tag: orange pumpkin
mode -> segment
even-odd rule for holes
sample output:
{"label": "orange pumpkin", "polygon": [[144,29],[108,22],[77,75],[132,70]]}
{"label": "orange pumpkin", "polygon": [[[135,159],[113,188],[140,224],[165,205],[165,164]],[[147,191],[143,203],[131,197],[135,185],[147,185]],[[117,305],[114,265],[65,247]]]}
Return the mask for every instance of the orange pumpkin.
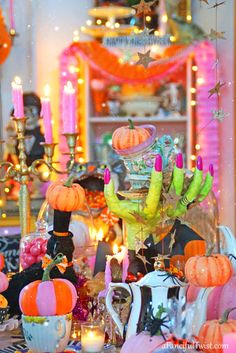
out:
{"label": "orange pumpkin", "polygon": [[5,61],[9,54],[11,49],[11,38],[8,32],[4,22],[4,17],[3,19],[1,8],[0,9],[0,66]]}
{"label": "orange pumpkin", "polygon": [[224,285],[231,278],[233,273],[233,269],[232,265],[230,261],[226,255],[216,254],[211,254],[211,250],[205,254],[207,255],[190,257],[185,265],[185,275],[190,284],[204,288]]}
{"label": "orange pumpkin", "polygon": [[236,308],[231,309],[227,309],[220,320],[210,320],[205,322],[202,326],[199,332],[198,338],[200,343],[200,347],[204,352],[211,353],[223,353],[222,345],[223,341],[223,335],[230,333],[236,333],[236,320],[229,320],[228,317],[230,312]]}
{"label": "orange pumpkin", "polygon": [[45,316],[64,315],[70,313],[73,309],[76,303],[77,299],[77,293],[75,288],[73,284],[67,280],[58,278],[54,279],[50,279],[50,272],[52,268],[61,262],[63,258],[63,254],[58,254],[52,262],[45,268],[42,280],[43,281],[39,280],[32,282],[22,289],[20,293],[19,302],[20,308],[23,314],[29,316]]}
{"label": "orange pumpkin", "polygon": [[5,265],[4,256],[1,252],[0,254],[0,271],[2,271],[2,269],[3,269]]}
{"label": "orange pumpkin", "polygon": [[137,127],[135,127],[131,119],[129,119],[129,126],[124,126],[119,128],[114,131],[112,138],[112,145],[115,150],[125,150],[136,146],[146,141],[151,136],[149,131],[145,128],[141,126]]}
{"label": "orange pumpkin", "polygon": [[1,309],[6,308],[7,308],[8,304],[8,302],[6,298],[2,295],[0,293],[0,307]]}
{"label": "orange pumpkin", "polygon": [[74,177],[70,177],[67,181],[57,181],[50,185],[46,193],[46,199],[51,207],[56,210],[67,212],[75,211],[81,209],[84,203],[85,199],[85,193],[83,188],[77,183],[73,183]]}

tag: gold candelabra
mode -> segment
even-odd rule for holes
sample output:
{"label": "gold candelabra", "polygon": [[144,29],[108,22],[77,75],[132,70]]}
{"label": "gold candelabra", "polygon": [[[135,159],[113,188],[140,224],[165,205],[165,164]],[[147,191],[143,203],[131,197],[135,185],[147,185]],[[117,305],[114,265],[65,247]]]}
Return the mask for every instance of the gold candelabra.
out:
{"label": "gold candelabra", "polygon": [[[22,237],[30,232],[30,220],[31,216],[30,199],[28,184],[32,175],[36,176],[39,180],[44,182],[49,180],[52,172],[59,174],[69,174],[74,165],[76,152],[75,150],[78,133],[69,133],[63,134],[66,138],[69,149],[69,152],[63,153],[71,156],[68,164],[66,170],[60,170],[53,166],[56,162],[53,161],[53,159],[56,143],[42,143],[45,154],[45,159],[36,159],[29,167],[26,163],[26,151],[25,140],[31,136],[25,135],[25,127],[27,118],[23,117],[24,118],[12,118],[15,124],[16,134],[16,138],[18,142],[18,149],[19,153],[18,155],[19,163],[16,165],[10,162],[4,161],[0,161],[0,182],[3,183],[10,179],[17,181],[20,185],[19,198],[19,213],[21,232]],[[47,169],[47,177],[43,176],[39,169],[43,164]],[[5,142],[0,140],[1,145]]]}

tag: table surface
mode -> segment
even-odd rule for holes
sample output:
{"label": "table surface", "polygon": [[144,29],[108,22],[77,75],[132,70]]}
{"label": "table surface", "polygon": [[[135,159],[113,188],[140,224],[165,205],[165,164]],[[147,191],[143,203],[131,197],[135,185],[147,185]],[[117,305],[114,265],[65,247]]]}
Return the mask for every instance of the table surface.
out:
{"label": "table surface", "polygon": [[[22,344],[24,347],[25,343],[25,342],[20,329],[19,327],[17,330],[8,331],[4,332],[0,332],[0,353],[10,352],[10,350],[4,350],[7,349],[9,347],[17,345],[17,346],[20,345],[16,348],[20,350],[20,347]],[[120,351],[120,349],[113,346],[112,347],[108,349],[107,348],[105,352],[108,353],[119,353]],[[14,350],[11,351],[12,352],[14,352]]]}

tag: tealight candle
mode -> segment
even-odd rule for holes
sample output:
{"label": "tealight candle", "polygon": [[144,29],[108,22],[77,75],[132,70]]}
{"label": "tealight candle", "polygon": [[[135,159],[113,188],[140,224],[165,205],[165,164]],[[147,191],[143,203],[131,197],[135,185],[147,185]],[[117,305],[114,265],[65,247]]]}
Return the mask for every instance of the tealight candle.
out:
{"label": "tealight candle", "polygon": [[103,351],[104,345],[104,341],[105,337],[104,330],[103,326],[93,325],[88,324],[85,324],[81,325],[81,341],[82,351],[85,353],[98,353]]}
{"label": "tealight candle", "polygon": [[44,130],[45,142],[51,144],[53,141],[52,133],[51,108],[49,94],[50,96],[50,89],[49,85],[45,85],[44,90],[44,97],[41,98],[41,102],[42,106],[40,115],[43,117],[44,126]]}

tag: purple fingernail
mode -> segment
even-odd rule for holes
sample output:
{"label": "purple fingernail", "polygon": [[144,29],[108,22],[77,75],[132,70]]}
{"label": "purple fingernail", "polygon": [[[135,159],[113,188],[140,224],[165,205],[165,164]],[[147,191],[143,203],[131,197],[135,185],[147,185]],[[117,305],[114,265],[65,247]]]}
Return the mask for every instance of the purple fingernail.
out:
{"label": "purple fingernail", "polygon": [[178,153],[176,157],[176,164],[177,168],[182,169],[183,167],[183,157],[182,153]]}
{"label": "purple fingernail", "polygon": [[107,167],[104,171],[104,184],[109,184],[110,180],[110,171]]}
{"label": "purple fingernail", "polygon": [[213,177],[214,175],[214,168],[213,164],[210,164],[209,167],[209,171],[211,176]]}
{"label": "purple fingernail", "polygon": [[203,166],[202,157],[200,156],[198,156],[196,166],[197,164],[197,169],[201,171],[203,170]]}
{"label": "purple fingernail", "polygon": [[156,157],[155,164],[155,169],[157,172],[161,172],[162,170],[162,157],[159,153]]}

